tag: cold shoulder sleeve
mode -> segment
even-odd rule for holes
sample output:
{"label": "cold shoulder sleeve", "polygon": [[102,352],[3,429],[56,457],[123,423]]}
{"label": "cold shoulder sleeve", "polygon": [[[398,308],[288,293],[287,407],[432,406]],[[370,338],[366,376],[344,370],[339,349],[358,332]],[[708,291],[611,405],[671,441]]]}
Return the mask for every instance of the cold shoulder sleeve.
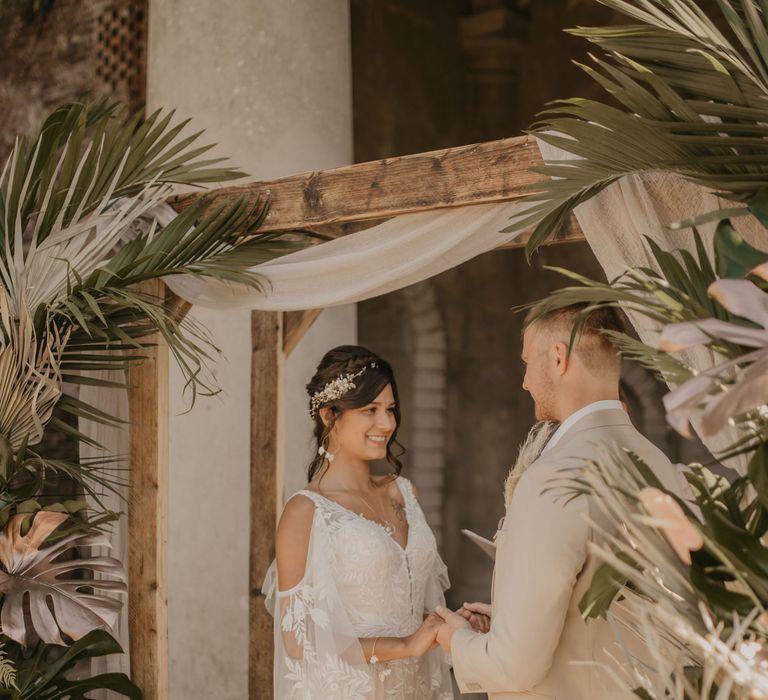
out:
{"label": "cold shoulder sleeve", "polygon": [[374,688],[373,676],[337,588],[334,575],[333,551],[327,526],[316,502],[304,576],[298,584],[288,590],[280,591],[276,563],[272,563],[263,586],[267,608],[274,619],[274,697],[280,700],[294,699],[343,697],[352,700],[368,700]]}

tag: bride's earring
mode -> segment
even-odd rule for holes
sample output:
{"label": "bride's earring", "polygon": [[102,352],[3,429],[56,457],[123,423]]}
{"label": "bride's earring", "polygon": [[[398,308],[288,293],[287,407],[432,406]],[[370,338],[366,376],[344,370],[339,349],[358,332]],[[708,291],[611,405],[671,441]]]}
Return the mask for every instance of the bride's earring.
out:
{"label": "bride's earring", "polygon": [[322,456],[330,463],[332,462],[335,456],[333,453],[329,452],[323,444],[321,444],[318,449],[318,455]]}

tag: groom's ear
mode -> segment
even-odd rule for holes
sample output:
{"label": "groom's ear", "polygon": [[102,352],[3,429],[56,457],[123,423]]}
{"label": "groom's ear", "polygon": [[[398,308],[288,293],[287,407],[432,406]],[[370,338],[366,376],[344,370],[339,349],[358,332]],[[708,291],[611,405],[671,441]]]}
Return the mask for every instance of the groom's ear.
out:
{"label": "groom's ear", "polygon": [[561,375],[565,373],[568,367],[570,359],[568,351],[568,344],[559,340],[552,347],[553,357],[555,365],[555,369],[558,374]]}

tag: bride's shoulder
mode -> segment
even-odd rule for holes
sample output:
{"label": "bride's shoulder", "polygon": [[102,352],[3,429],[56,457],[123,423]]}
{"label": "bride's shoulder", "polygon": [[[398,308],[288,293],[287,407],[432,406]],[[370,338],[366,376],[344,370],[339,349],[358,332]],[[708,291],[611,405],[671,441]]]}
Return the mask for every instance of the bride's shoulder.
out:
{"label": "bride's shoulder", "polygon": [[278,526],[278,533],[282,530],[289,530],[294,531],[298,529],[308,531],[311,527],[314,516],[315,508],[315,502],[308,491],[304,490],[293,495],[286,503],[282,512]]}

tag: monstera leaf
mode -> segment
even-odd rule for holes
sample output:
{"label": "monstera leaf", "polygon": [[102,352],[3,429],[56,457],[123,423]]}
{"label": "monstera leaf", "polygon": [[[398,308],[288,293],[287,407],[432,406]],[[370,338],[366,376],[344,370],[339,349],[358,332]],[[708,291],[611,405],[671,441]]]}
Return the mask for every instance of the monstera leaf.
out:
{"label": "monstera leaf", "polygon": [[[70,533],[41,548],[55,530],[70,517],[65,513],[40,511],[35,514],[18,514],[12,517],[0,536],[0,590],[4,595],[0,617],[3,634],[23,645],[37,638],[48,644],[67,645],[61,633],[76,641],[92,630],[113,627],[122,604],[118,600],[99,594],[95,590],[126,592],[124,569],[118,560],[105,556],[64,559],[63,555],[76,548],[100,546],[110,547],[108,539],[94,528]],[[84,570],[111,576],[114,580],[73,578],[72,573]],[[30,529],[21,534],[27,523]]]}

